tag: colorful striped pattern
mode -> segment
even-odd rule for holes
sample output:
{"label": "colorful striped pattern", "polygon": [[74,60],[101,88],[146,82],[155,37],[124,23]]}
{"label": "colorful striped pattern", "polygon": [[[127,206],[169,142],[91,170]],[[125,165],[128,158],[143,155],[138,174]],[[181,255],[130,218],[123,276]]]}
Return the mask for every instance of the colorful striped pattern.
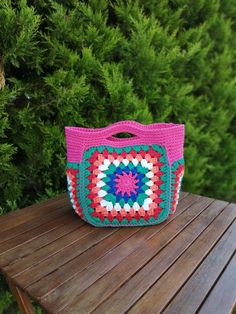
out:
{"label": "colorful striped pattern", "polygon": [[180,159],[172,164],[171,171],[172,174],[171,179],[171,196],[172,194],[171,202],[170,211],[169,215],[171,216],[174,214],[177,207],[178,202],[180,194],[182,181],[184,173],[184,159]]}
{"label": "colorful striped pattern", "polygon": [[157,145],[137,145],[129,147],[117,148],[105,146],[92,147],[84,152],[83,160],[80,164],[68,162],[67,167],[68,189],[73,208],[82,218],[96,226],[132,226],[154,224],[160,223],[168,217],[171,198],[171,183],[171,175],[165,148]]}
{"label": "colorful striped pattern", "polygon": [[[84,220],[96,226],[132,226],[157,224],[162,222],[175,212],[178,201],[183,171],[183,163],[184,125],[169,123],[154,123],[146,125],[133,121],[120,121],[101,128],[65,127],[67,154],[67,168],[68,190],[73,208]],[[117,138],[115,135],[126,131],[134,136],[128,138]]]}
{"label": "colorful striped pattern", "polygon": [[83,212],[80,207],[78,198],[79,184],[79,164],[75,163],[69,163],[68,161],[67,166],[66,172],[67,178],[67,188],[71,204],[76,213],[82,218],[83,218]]}

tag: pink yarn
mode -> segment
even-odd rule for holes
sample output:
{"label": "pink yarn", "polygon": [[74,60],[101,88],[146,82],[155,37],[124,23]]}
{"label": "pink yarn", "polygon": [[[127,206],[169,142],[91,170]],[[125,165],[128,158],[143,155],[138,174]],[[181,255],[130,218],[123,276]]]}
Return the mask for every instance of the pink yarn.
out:
{"label": "pink yarn", "polygon": [[116,189],[118,194],[120,192],[123,197],[126,192],[130,197],[131,192],[132,193],[137,194],[136,190],[137,186],[136,184],[138,181],[138,179],[136,179],[137,173],[134,176],[130,170],[129,174],[128,175],[125,171],[121,174],[117,174],[117,178],[115,179],[116,183]]}
{"label": "pink yarn", "polygon": [[[162,123],[155,123],[146,125],[133,121],[120,121],[103,128],[97,128],[65,127],[67,150],[67,158],[68,162],[81,162],[84,150],[94,146],[106,145],[116,147],[120,147],[136,145],[149,145],[156,144],[165,146],[167,152],[167,156],[170,164],[183,157],[184,131],[184,124]],[[128,138],[117,138],[112,135],[122,132],[128,132],[136,136]]]}

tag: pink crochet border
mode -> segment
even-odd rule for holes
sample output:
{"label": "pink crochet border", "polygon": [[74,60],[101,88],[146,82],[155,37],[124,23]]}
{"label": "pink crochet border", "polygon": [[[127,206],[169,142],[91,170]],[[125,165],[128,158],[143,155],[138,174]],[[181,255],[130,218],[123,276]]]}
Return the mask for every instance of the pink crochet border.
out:
{"label": "pink crochet border", "polygon": [[[135,121],[120,121],[103,128],[97,128],[65,127],[66,142],[67,148],[67,162],[81,162],[84,150],[94,146],[106,145],[116,147],[120,147],[136,145],[149,145],[156,144],[165,146],[170,164],[183,157],[184,134],[185,128],[183,124],[163,123],[155,123],[147,125],[142,124]],[[121,132],[129,132],[136,136],[123,139],[114,137],[112,136]]]}

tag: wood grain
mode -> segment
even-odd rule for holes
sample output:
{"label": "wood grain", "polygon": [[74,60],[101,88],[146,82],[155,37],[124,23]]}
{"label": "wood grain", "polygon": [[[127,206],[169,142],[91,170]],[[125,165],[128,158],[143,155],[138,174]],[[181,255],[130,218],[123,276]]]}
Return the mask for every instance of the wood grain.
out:
{"label": "wood grain", "polygon": [[18,287],[14,285],[10,279],[11,278],[6,278],[8,285],[12,293],[15,297],[18,305],[21,312],[21,314],[33,314],[35,313],[34,308],[32,304],[29,296],[23,291]]}
{"label": "wood grain", "polygon": [[[71,215],[66,214],[64,215],[60,215],[55,219],[50,220],[47,222],[43,224],[29,230],[12,238],[1,243],[0,244],[0,256],[11,250],[13,250],[20,245],[21,245],[30,241],[38,237],[42,234],[46,233],[50,231],[64,223],[65,224],[72,222],[75,218]],[[1,265],[3,261],[0,261]]]}
{"label": "wood grain", "polygon": [[60,314],[115,313],[141,313],[188,314],[198,312],[202,314],[229,314],[236,302],[235,284],[236,280],[236,205],[200,196],[182,192],[176,213],[164,222],[156,226],[127,228],[96,228],[82,221],[72,210],[66,193],[53,199],[11,213],[0,218],[0,269],[7,278],[18,299],[19,305],[24,313],[33,313],[29,296],[38,301],[47,312]]}
{"label": "wood grain", "polygon": [[[207,314],[211,313],[218,314],[227,314],[233,312],[233,308],[235,307],[236,303],[236,255],[235,251],[233,256],[226,268],[209,295],[208,295],[199,312],[199,314]],[[234,240],[235,242],[235,237]]]}
{"label": "wood grain", "polygon": [[[11,229],[11,232],[8,230],[3,231],[2,229],[0,232],[1,237],[0,240],[0,244],[6,241],[14,238],[20,236],[20,235],[29,231],[33,229],[41,226],[47,223],[50,223],[51,221],[59,219],[59,221],[64,218],[70,217],[70,219],[75,219],[75,215],[67,206],[65,207],[59,208],[58,211],[54,211],[48,214],[43,215],[37,218],[21,224],[16,226]],[[0,251],[1,253],[1,248]]]}
{"label": "wood grain", "polygon": [[[96,308],[96,312],[101,313],[106,311],[112,303],[117,311],[121,313],[125,311],[147,291],[150,287],[178,258],[183,252],[198,236],[222,209],[225,205],[225,201],[220,203],[217,208],[214,203],[189,222],[181,232],[166,246],[162,248],[161,243],[162,237],[156,238],[153,243],[146,243],[132,259],[131,258],[127,259],[126,268],[118,272],[118,269],[107,276],[107,282],[115,282],[116,285],[112,284],[109,288],[103,277],[101,280],[102,286],[99,286],[99,282],[96,282],[97,290],[100,293],[99,300],[96,301],[96,291],[93,301],[89,300],[91,291],[95,286],[88,290],[85,298],[82,298],[82,295],[76,299],[76,304],[71,305],[71,307],[66,307],[65,312],[73,307],[77,310],[82,307],[83,311],[81,312],[91,311]],[[97,308],[100,303],[113,292],[115,292],[119,287],[119,283],[123,284],[121,289],[117,291],[111,301],[106,304],[104,303],[101,308]],[[135,268],[135,261],[141,261],[141,252],[144,257],[143,263],[136,273],[133,273],[133,268]],[[150,260],[148,263],[144,256],[150,254]],[[125,280],[125,284],[119,280],[121,275]],[[106,287],[106,291],[103,291],[104,287]],[[152,247],[155,249],[151,252]],[[77,300],[81,301],[82,303],[77,302]],[[159,252],[158,248],[162,249]],[[181,218],[180,223],[183,222]],[[165,237],[166,233],[162,236]],[[129,272],[129,268],[132,270]]]}
{"label": "wood grain", "polygon": [[[80,239],[84,237],[88,234],[95,231],[95,228],[91,227],[92,226],[81,224],[78,220],[78,225],[76,229],[68,234],[67,234],[61,238],[56,239],[55,241],[46,246],[40,248],[31,254],[26,256],[20,260],[18,262],[18,266],[17,264],[18,272],[16,273],[21,273],[27,270],[32,267],[32,266],[37,265],[49,257],[57,253],[63,249],[65,247],[69,246]],[[5,271],[5,269],[3,266],[3,271]],[[12,278],[15,276],[11,276]]]}
{"label": "wood grain", "polygon": [[66,193],[52,199],[36,204],[35,204],[23,209],[19,209],[13,212],[8,213],[7,215],[3,216],[0,217],[0,228],[1,232],[11,229],[14,227],[26,222],[29,221],[36,219],[39,217],[41,217],[45,214],[46,215],[61,208],[66,208],[71,209],[71,207],[69,199]]}
{"label": "wood grain", "polygon": [[[180,313],[193,313],[197,311],[212,287],[215,283],[229,261],[235,248],[234,240],[236,239],[236,222],[234,222],[223,235],[211,251],[189,279],[169,304],[164,312],[165,314]],[[186,258],[182,258],[174,265],[175,271],[173,269],[168,275],[170,280],[165,282],[170,289],[171,289],[170,294],[174,295],[173,282],[178,281],[179,287],[183,281],[183,276],[184,276],[186,280],[186,275],[179,275],[179,273],[183,272],[187,273],[187,268],[193,259],[192,264],[201,262],[201,248],[196,247],[197,241],[206,251],[207,255],[209,243],[214,244],[218,239],[224,227],[226,219],[229,221],[228,217],[224,220],[223,217],[228,210],[229,206],[210,226],[207,230],[207,233],[202,234],[202,235],[186,253]],[[177,268],[181,262],[185,263],[184,271],[180,267],[178,271]],[[174,276],[178,276],[176,281]],[[198,252],[194,251],[195,247]],[[232,210],[230,215],[232,218]]]}
{"label": "wood grain", "polygon": [[[148,306],[151,301],[153,306],[149,313],[161,313],[164,309],[166,304],[168,304],[181,287],[187,280],[225,231],[235,218],[236,216],[234,211],[228,207],[223,213],[218,216],[209,226],[181,256],[174,264],[151,288],[135,305],[129,313],[133,313],[138,310],[144,313]],[[220,248],[225,245],[221,253],[226,255],[222,257],[223,261],[223,264],[227,262],[232,253],[233,244],[232,240],[235,235],[236,237],[236,228],[232,227],[221,242]],[[189,290],[188,298],[191,299],[190,303],[194,306],[194,299],[197,298],[200,291],[196,291],[192,294]],[[180,311],[182,313],[193,313],[196,311],[185,311],[183,306]],[[214,266],[216,273],[218,269]],[[208,281],[211,281],[210,276]],[[169,313],[173,313],[171,310]]]}
{"label": "wood grain", "polygon": [[[55,250],[55,244],[49,245],[44,248],[42,248],[42,252],[37,251],[34,257],[38,256],[37,265],[29,265],[29,268],[25,270],[21,273],[12,278],[14,281],[24,289],[31,284],[37,281],[41,278],[45,276],[66,263],[70,260],[86,251],[91,247],[95,245],[108,236],[112,233],[116,231],[116,228],[96,228],[89,225],[85,225],[55,242],[57,242],[57,250]],[[42,260],[42,255],[44,259],[39,262],[40,257]],[[27,260],[30,261],[31,257],[27,258]],[[49,253],[48,249],[50,245],[50,252]],[[35,257],[33,262],[36,262]]]}
{"label": "wood grain", "polygon": [[[113,269],[116,265],[120,266],[123,259],[128,256],[133,256],[135,253],[135,258],[131,261],[127,261],[125,264],[127,273],[133,266],[135,262],[138,266],[143,259],[151,258],[152,256],[159,247],[164,246],[174,237],[192,220],[204,210],[213,200],[206,198],[202,198],[195,204],[194,209],[191,213],[185,214],[185,218],[179,216],[173,220],[173,226],[171,226],[172,222],[165,227],[162,231],[157,233],[157,227],[142,228],[139,232],[112,251],[108,256],[106,255],[91,266],[94,266],[91,268],[87,268],[86,271],[81,273],[64,284],[40,301],[41,304],[46,305],[52,311],[62,309],[68,304],[78,299],[78,295],[81,293],[96,281],[96,285],[100,277],[105,275],[109,270]],[[118,278],[116,278],[105,285],[109,291]],[[150,232],[154,232],[153,236]],[[100,287],[99,285],[98,291],[100,291]],[[102,297],[101,293],[98,297]],[[60,296],[64,296],[63,300]],[[148,243],[145,241],[149,239]],[[149,232],[150,238],[148,235]]]}
{"label": "wood grain", "polygon": [[[104,240],[100,243],[84,253],[80,255],[48,275],[44,277],[36,283],[28,287],[27,289],[34,297],[39,298],[47,294],[52,290],[63,283],[73,277],[91,263],[100,258],[106,253],[115,248],[119,244],[126,240],[133,234],[133,230],[128,228],[121,228],[117,233],[113,234],[109,237]],[[197,196],[192,196],[187,198],[182,198],[179,204],[178,212],[167,221],[155,227],[155,232],[159,232],[163,227],[169,223],[200,198]]]}
{"label": "wood grain", "polygon": [[9,250],[4,256],[0,257],[0,261],[2,257],[2,264],[5,270],[9,275],[14,276],[19,273],[23,270],[27,268],[27,264],[23,258],[27,256],[31,255],[36,251],[44,247],[70,233],[82,226],[85,223],[80,219],[74,219],[69,223],[64,222],[62,225],[58,224],[58,226],[43,234],[19,245],[9,252]]}

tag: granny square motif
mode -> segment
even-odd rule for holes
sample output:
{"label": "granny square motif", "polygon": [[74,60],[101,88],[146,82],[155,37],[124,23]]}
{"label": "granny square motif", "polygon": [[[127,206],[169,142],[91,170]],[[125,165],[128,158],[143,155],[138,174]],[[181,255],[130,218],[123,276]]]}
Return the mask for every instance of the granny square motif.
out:
{"label": "granny square motif", "polygon": [[[104,143],[110,145],[81,145],[83,148],[74,153],[74,150],[70,152],[67,164],[67,174],[68,190],[72,206],[76,212],[86,221],[96,226],[127,226],[150,225],[157,224],[167,219],[169,215],[173,215],[177,206],[184,168],[184,161],[182,157],[170,165],[170,146],[161,144],[135,144],[141,139],[133,138],[119,139],[110,136],[118,129],[109,132],[105,132]],[[137,134],[137,129],[142,128],[139,123],[130,120],[127,124],[132,126],[131,130],[126,126],[124,129],[124,122],[118,123],[120,132],[120,125],[122,125],[122,129]],[[68,150],[70,144],[68,135],[68,131],[77,129],[78,128],[67,128],[67,144]],[[95,133],[91,132],[93,136],[93,143]],[[77,140],[80,133],[78,131]],[[150,128],[148,132],[150,136]],[[85,136],[89,134],[85,132]]]}

